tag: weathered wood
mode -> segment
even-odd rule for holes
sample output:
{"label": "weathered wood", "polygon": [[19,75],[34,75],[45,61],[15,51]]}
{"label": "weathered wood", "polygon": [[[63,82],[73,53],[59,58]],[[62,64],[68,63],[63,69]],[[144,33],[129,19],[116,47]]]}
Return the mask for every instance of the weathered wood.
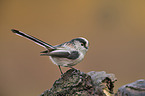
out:
{"label": "weathered wood", "polygon": [[114,74],[106,74],[106,72],[102,71],[103,72],[98,72],[92,71],[88,73],[87,74],[76,69],[70,69],[62,75],[59,79],[55,81],[51,89],[49,90],[44,91],[40,96],[73,96],[71,95],[76,96],[111,96],[113,93],[114,82],[116,81]]}
{"label": "weathered wood", "polygon": [[132,83],[128,84],[125,85],[119,88],[118,91],[115,96],[145,96],[145,80],[143,79],[139,79],[141,80],[138,80]]}

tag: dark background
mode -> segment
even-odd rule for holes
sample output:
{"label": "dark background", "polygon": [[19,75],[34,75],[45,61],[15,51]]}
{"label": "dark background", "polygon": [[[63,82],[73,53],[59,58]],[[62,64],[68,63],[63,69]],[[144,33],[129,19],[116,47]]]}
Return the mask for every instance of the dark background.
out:
{"label": "dark background", "polygon": [[[44,90],[51,88],[54,81],[60,77],[60,73],[57,66],[53,64],[49,59],[49,57],[41,57],[39,52],[44,51],[45,49],[25,39],[15,35],[10,30],[14,28],[37,37],[53,45],[60,44],[64,42],[68,41],[74,38],[82,36],[88,39],[90,43],[90,47],[87,53],[85,58],[82,62],[74,67],[84,72],[95,71],[105,71],[108,73],[114,73],[119,80],[115,83],[115,90],[122,85],[133,82],[138,79],[145,79],[145,13],[145,0],[126,0],[122,1],[112,0],[50,0],[1,0],[0,3],[0,96],[37,96],[41,94]],[[62,68],[64,72],[70,68]]]}

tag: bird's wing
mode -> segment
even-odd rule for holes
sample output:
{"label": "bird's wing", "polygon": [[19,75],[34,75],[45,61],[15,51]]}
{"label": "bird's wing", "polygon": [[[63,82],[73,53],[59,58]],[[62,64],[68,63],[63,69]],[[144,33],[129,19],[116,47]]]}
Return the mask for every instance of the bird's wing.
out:
{"label": "bird's wing", "polygon": [[11,31],[17,35],[24,37],[28,39],[41,46],[47,49],[54,49],[56,48],[51,45],[43,41],[41,41],[41,40],[36,38],[32,36],[17,30],[13,29]]}
{"label": "bird's wing", "polygon": [[73,60],[78,58],[80,54],[79,53],[78,51],[74,51],[60,50],[55,50],[48,53],[44,54],[41,54],[41,56],[45,56],[43,55],[55,57],[64,58],[72,59]]}

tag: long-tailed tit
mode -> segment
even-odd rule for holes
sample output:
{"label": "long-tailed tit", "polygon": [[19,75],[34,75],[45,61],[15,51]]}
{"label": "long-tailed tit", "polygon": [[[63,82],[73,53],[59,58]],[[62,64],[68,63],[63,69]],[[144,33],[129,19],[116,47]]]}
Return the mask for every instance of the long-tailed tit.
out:
{"label": "long-tailed tit", "polygon": [[85,55],[88,50],[89,43],[87,39],[81,37],[73,39],[70,41],[63,43],[59,45],[53,46],[36,38],[32,36],[17,30],[13,29],[11,31],[16,34],[23,37],[27,38],[27,39],[31,40],[37,44],[47,49],[45,50],[47,51],[42,51],[41,54],[42,52],[41,56],[49,56],[51,60],[54,64],[58,65],[58,66],[60,70],[61,74],[63,74],[61,69],[60,66],[67,67],[73,68],[71,67],[77,64],[83,60]]}

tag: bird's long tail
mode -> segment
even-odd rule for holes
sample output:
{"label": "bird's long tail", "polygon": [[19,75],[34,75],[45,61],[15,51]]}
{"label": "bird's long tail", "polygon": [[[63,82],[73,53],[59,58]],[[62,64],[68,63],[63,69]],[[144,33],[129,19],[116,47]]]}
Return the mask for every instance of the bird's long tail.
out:
{"label": "bird's long tail", "polygon": [[43,41],[41,41],[41,40],[36,38],[32,36],[17,30],[13,29],[10,30],[17,35],[24,37],[28,39],[41,46],[47,49],[55,49],[53,46]]}

